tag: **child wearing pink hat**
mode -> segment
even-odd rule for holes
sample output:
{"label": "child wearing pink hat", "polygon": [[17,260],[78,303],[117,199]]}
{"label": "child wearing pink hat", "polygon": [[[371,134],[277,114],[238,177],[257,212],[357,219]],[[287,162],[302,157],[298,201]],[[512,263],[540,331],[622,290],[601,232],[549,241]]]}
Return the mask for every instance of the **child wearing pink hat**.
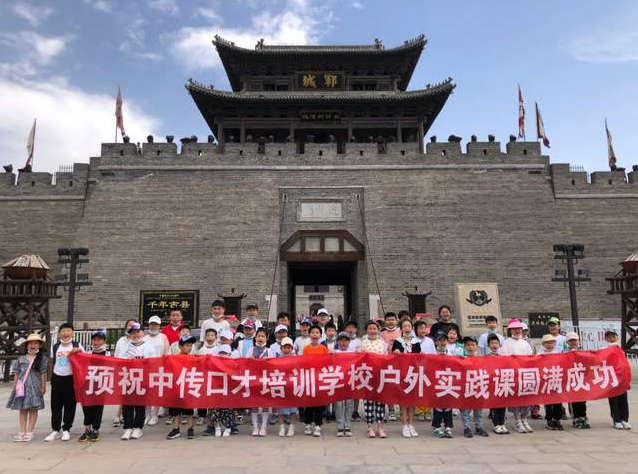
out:
{"label": "child wearing pink hat", "polygon": [[[525,326],[523,322],[517,319],[511,319],[507,327],[508,331],[510,335],[504,342],[500,350],[500,354],[505,355],[523,355],[530,356],[534,354],[531,346],[523,337],[523,330]],[[528,421],[529,413],[529,406],[511,407],[510,410],[516,418],[515,430],[520,433],[531,433],[534,431]]]}

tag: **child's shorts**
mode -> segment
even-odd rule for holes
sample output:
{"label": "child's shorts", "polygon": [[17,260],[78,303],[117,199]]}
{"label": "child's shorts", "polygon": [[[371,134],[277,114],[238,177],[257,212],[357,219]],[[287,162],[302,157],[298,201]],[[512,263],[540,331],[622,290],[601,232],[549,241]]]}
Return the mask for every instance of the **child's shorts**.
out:
{"label": "child's shorts", "polygon": [[172,408],[172,407],[168,409],[169,412],[169,416],[175,417],[176,416],[191,416],[194,414],[194,410],[189,408],[190,409],[184,408]]}
{"label": "child's shorts", "polygon": [[290,408],[279,408],[276,412],[280,415],[285,415],[298,414],[298,408],[294,407]]}

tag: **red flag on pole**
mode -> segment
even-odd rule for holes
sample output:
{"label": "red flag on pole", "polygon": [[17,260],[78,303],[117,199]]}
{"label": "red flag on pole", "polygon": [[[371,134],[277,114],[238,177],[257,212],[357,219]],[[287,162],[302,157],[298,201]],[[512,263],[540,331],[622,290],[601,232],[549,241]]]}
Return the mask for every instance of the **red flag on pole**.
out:
{"label": "red flag on pole", "polygon": [[542,139],[542,143],[548,148],[550,148],[550,142],[545,132],[544,126],[541,114],[537,103],[535,102],[536,119],[537,135],[537,139]]}
{"label": "red flag on pole", "polygon": [[612,137],[607,125],[607,121],[605,117],[605,127],[607,139],[608,153],[608,160],[609,166],[611,170],[615,169],[617,160],[613,147],[612,142]]}
{"label": "red flag on pole", "polygon": [[122,106],[123,102],[120,88],[118,85],[118,91],[116,99],[116,104],[115,113],[116,121],[115,140],[117,143],[117,129],[119,128],[123,137],[125,133],[123,121]]}
{"label": "red flag on pole", "polygon": [[33,165],[32,164],[34,153],[35,137],[36,127],[36,123],[37,119],[35,119],[31,130],[28,136],[27,147],[27,151],[28,157],[25,165],[25,169]]}
{"label": "red flag on pole", "polygon": [[524,108],[522,92],[519,84],[518,87],[518,138],[525,140],[525,108]]}

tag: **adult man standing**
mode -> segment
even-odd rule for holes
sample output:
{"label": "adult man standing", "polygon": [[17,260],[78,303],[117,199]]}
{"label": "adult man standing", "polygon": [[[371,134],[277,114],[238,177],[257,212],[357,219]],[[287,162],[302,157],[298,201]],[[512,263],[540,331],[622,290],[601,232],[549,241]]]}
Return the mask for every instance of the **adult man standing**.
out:
{"label": "adult man standing", "polygon": [[229,322],[225,320],[224,316],[225,308],[225,303],[221,300],[215,300],[211,306],[211,317],[202,323],[200,329],[200,341],[203,341],[205,337],[205,333],[207,329],[212,328],[216,330],[218,335],[223,331],[226,330],[230,331],[231,329]]}
{"label": "adult man standing", "polygon": [[257,330],[263,326],[262,322],[258,318],[258,313],[259,309],[257,303],[251,303],[246,306],[246,320],[242,321],[242,325],[245,325],[247,321],[252,321],[254,325],[254,329]]}
{"label": "adult man standing", "polygon": [[177,308],[170,310],[169,317],[169,323],[162,329],[162,333],[166,336],[169,342],[169,345],[171,345],[179,340],[179,331],[182,325],[183,316],[181,310]]}

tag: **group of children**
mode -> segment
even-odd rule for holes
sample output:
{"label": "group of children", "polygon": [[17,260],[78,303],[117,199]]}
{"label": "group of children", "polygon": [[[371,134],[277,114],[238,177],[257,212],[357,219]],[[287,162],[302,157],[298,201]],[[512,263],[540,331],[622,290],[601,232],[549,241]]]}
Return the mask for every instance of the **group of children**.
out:
{"label": "group of children", "polygon": [[[248,305],[248,316],[234,333],[224,317],[224,301],[214,301],[210,318],[202,324],[199,340],[192,335],[190,326],[181,323],[181,314],[172,311],[169,325],[160,331],[160,318],[150,317],[147,333],[134,319],[126,321],[126,333],[116,344],[113,357],[135,359],[168,355],[212,355],[220,357],[260,359],[301,355],[311,356],[355,352],[382,354],[422,353],[465,357],[546,354],[580,350],[578,333],[560,334],[559,321],[552,318],[538,352],[525,333],[525,323],[515,319],[509,320],[507,338],[499,333],[497,319],[491,316],[485,317],[486,331],[478,337],[468,336],[462,338],[448,306],[439,308],[439,321],[433,324],[388,312],[382,321],[367,321],[362,338],[356,321],[348,321],[339,333],[326,309],[321,309],[313,320],[305,319],[299,323],[300,333],[293,342],[288,333],[290,319],[287,313],[279,313],[274,331],[269,333],[257,317],[257,305]],[[249,410],[253,437],[266,437],[269,423],[279,423],[278,436],[294,437],[297,418],[304,423],[304,435],[321,437],[324,420],[336,421],[337,437],[352,437],[352,421],[360,421],[359,400],[344,400],[325,406],[275,408],[257,407]],[[19,433],[13,438],[17,442],[31,442],[39,410],[44,408],[48,359],[42,338],[36,334],[30,334],[24,344],[25,352],[14,364],[15,383],[7,407],[19,411]],[[73,326],[64,323],[58,330],[58,340],[52,349],[51,400],[51,432],[44,441],[69,440],[76,407],[70,354],[86,350],[73,339]],[[187,439],[195,437],[195,426],[208,421],[203,436],[227,437],[238,433],[240,411],[226,408],[200,409],[168,408],[169,440],[181,437],[180,424],[187,424]],[[408,438],[420,436],[414,425],[415,410],[432,414],[432,436],[451,439],[455,409],[400,406],[401,436]],[[144,425],[157,425],[161,407],[129,406],[119,407],[113,425],[123,427],[122,441],[142,438]],[[366,435],[371,438],[387,438],[384,421],[396,418],[395,406],[363,399],[363,411],[367,426]],[[99,441],[104,406],[83,406],[84,430],[78,441]],[[465,437],[489,436],[483,425],[482,410],[463,409],[459,411]],[[614,429],[629,429],[627,393],[609,399]],[[538,412],[538,407],[521,406],[509,408],[515,419],[515,431],[522,433],[534,432],[528,418]],[[561,421],[567,417],[563,404],[545,405],[546,429],[563,430]],[[570,403],[574,428],[589,429],[585,401]],[[505,407],[488,410],[495,434],[507,435]],[[109,356],[105,333],[98,331],[91,336],[91,353]],[[618,334],[609,330],[604,336],[609,345],[618,344]]]}

